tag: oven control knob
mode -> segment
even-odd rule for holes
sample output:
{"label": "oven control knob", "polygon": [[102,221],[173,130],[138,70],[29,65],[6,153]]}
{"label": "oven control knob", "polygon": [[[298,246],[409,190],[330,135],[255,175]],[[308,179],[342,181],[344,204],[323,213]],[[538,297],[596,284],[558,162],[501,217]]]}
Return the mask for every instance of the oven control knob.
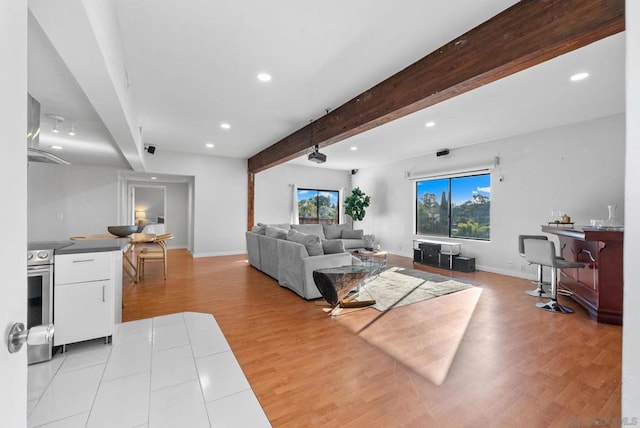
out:
{"label": "oven control knob", "polygon": [[33,259],[33,254],[32,252],[28,252],[27,255],[27,260],[29,260]]}
{"label": "oven control knob", "polygon": [[41,251],[37,253],[37,257],[42,260],[47,259],[48,257],[48,253],[45,251]]}

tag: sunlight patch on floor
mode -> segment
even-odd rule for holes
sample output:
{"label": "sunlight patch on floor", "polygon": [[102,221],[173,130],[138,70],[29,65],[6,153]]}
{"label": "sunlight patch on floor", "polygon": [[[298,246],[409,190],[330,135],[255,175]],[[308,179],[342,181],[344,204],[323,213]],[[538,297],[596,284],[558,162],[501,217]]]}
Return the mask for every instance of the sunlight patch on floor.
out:
{"label": "sunlight patch on floor", "polygon": [[480,287],[465,290],[382,313],[371,310],[366,315],[361,311],[336,317],[337,321],[348,328],[370,344],[378,348],[436,385],[440,385],[445,381],[473,314],[482,292]]}

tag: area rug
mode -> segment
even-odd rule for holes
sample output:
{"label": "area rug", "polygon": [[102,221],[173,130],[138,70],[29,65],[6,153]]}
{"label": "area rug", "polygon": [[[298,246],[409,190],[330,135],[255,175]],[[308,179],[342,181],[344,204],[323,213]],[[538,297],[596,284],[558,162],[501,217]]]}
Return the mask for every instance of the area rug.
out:
{"label": "area rug", "polygon": [[359,291],[351,296],[355,301],[375,300],[376,304],[372,307],[382,312],[399,307],[468,289],[473,287],[472,285],[454,280],[447,277],[418,270],[393,266],[387,269],[360,287]]}

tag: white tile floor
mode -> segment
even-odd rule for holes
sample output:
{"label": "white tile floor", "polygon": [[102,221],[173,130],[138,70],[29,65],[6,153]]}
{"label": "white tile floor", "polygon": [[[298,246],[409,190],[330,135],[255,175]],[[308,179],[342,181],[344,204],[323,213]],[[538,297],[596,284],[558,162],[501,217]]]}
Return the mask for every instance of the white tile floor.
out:
{"label": "white tile floor", "polygon": [[52,428],[99,427],[191,427],[267,427],[271,426],[212,314],[186,312],[116,325],[111,345],[105,345],[103,339],[69,345],[65,354],[57,353],[51,361],[28,366],[28,426]]}

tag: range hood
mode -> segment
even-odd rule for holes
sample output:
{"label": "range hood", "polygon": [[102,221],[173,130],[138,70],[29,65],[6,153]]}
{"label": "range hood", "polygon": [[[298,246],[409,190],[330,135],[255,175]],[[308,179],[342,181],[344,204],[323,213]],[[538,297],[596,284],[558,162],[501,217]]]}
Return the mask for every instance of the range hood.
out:
{"label": "range hood", "polygon": [[28,119],[27,139],[28,149],[28,161],[33,162],[70,165],[70,163],[61,158],[56,155],[40,149],[39,145],[40,125],[40,103],[28,93],[27,107]]}

